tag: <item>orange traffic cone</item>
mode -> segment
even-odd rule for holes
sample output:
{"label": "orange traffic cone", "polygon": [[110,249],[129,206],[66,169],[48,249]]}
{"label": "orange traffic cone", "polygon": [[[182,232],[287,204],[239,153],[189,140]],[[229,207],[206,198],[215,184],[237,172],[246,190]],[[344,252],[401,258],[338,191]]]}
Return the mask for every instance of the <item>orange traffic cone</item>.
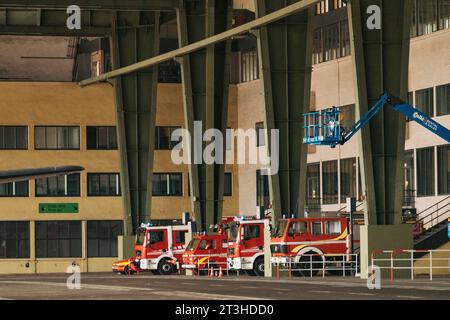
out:
{"label": "orange traffic cone", "polygon": [[213,277],[214,277],[214,270],[212,266],[210,270],[210,275],[208,276]]}
{"label": "orange traffic cone", "polygon": [[221,266],[220,269],[218,277],[221,278],[223,277],[223,271]]}

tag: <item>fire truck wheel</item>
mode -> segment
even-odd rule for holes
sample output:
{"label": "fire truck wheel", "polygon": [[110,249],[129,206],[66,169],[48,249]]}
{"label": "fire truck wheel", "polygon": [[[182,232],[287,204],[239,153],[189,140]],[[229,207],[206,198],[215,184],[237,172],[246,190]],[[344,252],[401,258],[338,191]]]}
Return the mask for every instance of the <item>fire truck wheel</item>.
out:
{"label": "fire truck wheel", "polygon": [[[322,261],[320,257],[316,256],[314,256],[312,260],[312,264],[309,256],[304,256],[300,258],[299,263],[295,265],[295,268],[301,270],[293,271],[292,270],[292,274],[295,276],[309,277],[317,275],[319,271],[318,269],[322,267]],[[317,269],[311,271],[311,267],[312,265],[312,269]]]}
{"label": "fire truck wheel", "polygon": [[173,273],[173,266],[168,259],[164,259],[160,261],[158,265],[158,272],[162,275],[169,275]]}
{"label": "fire truck wheel", "polygon": [[255,260],[254,265],[253,271],[256,276],[264,276],[264,258],[262,257],[260,257]]}

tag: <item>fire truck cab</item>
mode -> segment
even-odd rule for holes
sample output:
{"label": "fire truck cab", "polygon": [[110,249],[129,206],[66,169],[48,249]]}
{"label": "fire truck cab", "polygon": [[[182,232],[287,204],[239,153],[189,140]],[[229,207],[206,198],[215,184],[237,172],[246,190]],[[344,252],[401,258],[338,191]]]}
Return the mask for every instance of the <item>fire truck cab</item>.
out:
{"label": "fire truck cab", "polygon": [[[309,268],[312,259],[316,266],[322,266],[323,262],[332,263],[338,263],[343,256],[350,253],[350,245],[351,237],[349,225],[349,220],[346,218],[338,217],[336,218],[305,218],[287,219],[279,220],[278,224],[272,235],[271,243],[272,263],[279,264],[289,264],[301,268]],[[302,271],[294,273],[297,275],[303,275]],[[323,254],[330,255],[336,255],[325,258]],[[316,274],[319,270],[316,270],[312,273]],[[304,273],[309,275],[310,271]]]}
{"label": "fire truck cab", "polygon": [[254,220],[251,218],[242,217],[235,219],[237,220],[228,224],[228,264],[230,269],[235,270],[243,270],[252,275],[263,276],[264,274],[264,232],[265,224],[268,224],[268,220]]}
{"label": "fire truck cab", "polygon": [[231,217],[223,217],[220,223],[214,227],[218,232],[215,234],[198,234],[194,235],[182,256],[182,268],[196,270],[200,273],[205,273],[211,269],[217,270],[221,267],[226,268],[227,258],[228,237],[224,227],[235,218]]}
{"label": "fire truck cab", "polygon": [[142,225],[137,231],[135,248],[136,254],[136,261],[139,265],[141,270],[147,270],[151,271],[155,274],[168,275],[176,272],[179,267],[179,262],[185,249],[185,235],[190,229],[190,225],[158,226],[153,226],[150,224]]}

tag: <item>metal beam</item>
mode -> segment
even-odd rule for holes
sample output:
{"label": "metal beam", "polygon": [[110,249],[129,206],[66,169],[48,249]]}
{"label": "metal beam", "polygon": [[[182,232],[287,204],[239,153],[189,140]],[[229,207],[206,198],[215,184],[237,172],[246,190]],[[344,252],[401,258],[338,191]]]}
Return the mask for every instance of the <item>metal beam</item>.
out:
{"label": "metal beam", "polygon": [[[189,166],[191,198],[191,202],[195,220],[200,230],[210,233],[209,225],[214,225],[220,221],[222,212],[224,173],[223,164],[206,164],[203,159],[201,164],[194,164],[194,153],[199,152],[202,160],[202,152],[206,144],[197,149],[194,143],[194,121],[202,121],[202,133],[208,129],[213,128],[220,130],[225,133],[227,118],[229,75],[229,56],[231,48],[231,41],[226,41],[183,56],[178,60],[181,65],[183,86],[185,125],[192,136],[191,145],[185,145],[191,152],[191,162]],[[185,46],[192,42],[198,41],[231,27],[231,1],[208,0],[201,4],[186,2],[184,7],[177,10],[179,42],[180,46]],[[224,145],[222,153],[226,153]]]}
{"label": "metal beam", "polygon": [[83,9],[119,10],[130,11],[130,10],[147,11],[151,10],[156,11],[173,10],[180,5],[180,0],[103,0],[5,0],[0,3],[0,8],[38,8],[65,9],[71,5],[77,5]]}
{"label": "metal beam", "polygon": [[315,4],[319,0],[303,0],[278,10],[240,26],[218,34],[195,42],[183,47],[150,59],[147,59],[138,63],[109,72],[93,78],[82,81],[79,85],[84,86],[95,83],[105,81],[112,78],[134,72],[144,68],[158,64],[196,51],[218,43],[239,35],[247,33],[264,26],[296,13]]}
{"label": "metal beam", "polygon": [[[410,34],[413,4],[412,0],[351,0],[348,7],[356,96],[356,118],[363,114],[379,99],[380,95],[386,91],[405,100],[407,99]],[[366,197],[365,219],[366,225],[384,225],[401,224],[402,195],[404,187],[403,171],[405,136],[405,118],[390,108],[385,108],[380,114],[371,121],[369,125],[363,128],[359,136],[360,154],[362,158],[361,166],[363,191]],[[381,9],[382,29],[369,29],[366,24],[367,10],[370,5],[376,5]]]}
{"label": "metal beam", "polygon": [[[265,123],[268,130],[268,145],[269,153],[273,152],[270,136],[271,130],[275,129],[279,130],[279,173],[269,177],[270,196],[274,213],[272,219],[277,220],[283,214],[289,215],[294,213],[298,215],[303,214],[305,202],[307,149],[303,143],[302,114],[309,111],[311,86],[312,56],[313,12],[311,7],[282,20],[262,28],[258,34],[258,47],[262,82],[265,100]],[[296,2],[296,0],[289,0],[277,2],[266,0],[256,0],[257,15],[262,16],[290,3]]]}
{"label": "metal beam", "polygon": [[[156,95],[158,75],[157,68],[147,68],[130,75],[114,78],[114,84],[115,90],[119,149],[121,162],[121,182],[124,205],[125,223],[125,234],[130,235],[140,223],[150,219],[149,214],[151,210],[153,157],[156,113]],[[129,65],[158,54],[159,50],[159,13],[143,12],[119,12],[113,13],[113,26],[114,32],[111,38],[111,51],[113,68]],[[153,27],[139,28],[141,27],[127,28],[122,27],[132,25],[137,26],[141,23],[146,24],[150,19],[153,23]]]}

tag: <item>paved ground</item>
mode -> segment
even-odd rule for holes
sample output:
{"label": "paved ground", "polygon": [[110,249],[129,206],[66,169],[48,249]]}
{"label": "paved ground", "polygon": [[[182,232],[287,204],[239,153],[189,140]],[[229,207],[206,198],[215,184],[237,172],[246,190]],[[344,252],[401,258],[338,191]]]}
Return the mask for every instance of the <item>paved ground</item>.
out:
{"label": "paved ground", "polygon": [[162,299],[166,300],[177,299],[211,300],[264,299],[362,299],[384,299],[419,300],[438,299],[450,300],[450,278],[437,278],[432,281],[427,279],[407,280],[399,280],[392,284],[388,281],[382,282],[382,290],[368,290],[364,281],[353,277],[344,278],[340,277],[312,278],[268,279],[252,277],[236,277],[220,278],[173,276],[166,277],[149,275],[125,276],[109,273],[82,274],[80,290],[68,290],[66,284],[67,275],[63,274],[37,275],[0,275],[0,299],[140,299]]}

